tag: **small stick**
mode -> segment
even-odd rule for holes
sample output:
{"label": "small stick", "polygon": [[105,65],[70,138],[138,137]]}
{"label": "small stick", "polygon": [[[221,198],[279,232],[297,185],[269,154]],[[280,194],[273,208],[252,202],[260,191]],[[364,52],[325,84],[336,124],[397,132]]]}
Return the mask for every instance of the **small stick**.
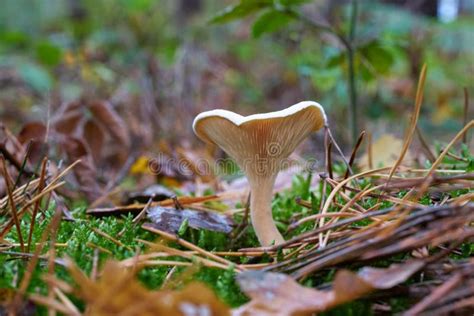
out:
{"label": "small stick", "polygon": [[232,233],[232,237],[231,248],[236,240],[240,239],[240,238],[245,231],[247,226],[248,226],[248,221],[250,206],[250,193],[249,193],[244,211],[244,213],[242,221],[236,228]]}
{"label": "small stick", "polygon": [[170,198],[173,200],[174,208],[177,210],[182,210],[184,209],[183,205],[179,202],[178,197],[175,195]]}
{"label": "small stick", "polygon": [[370,133],[368,133],[368,143],[367,147],[368,165],[369,169],[373,169],[373,156],[372,139],[372,134]]}
{"label": "small stick", "polygon": [[173,266],[167,274],[161,286],[161,288],[165,288],[170,281],[172,277],[176,270],[177,266],[175,266],[177,265]]}
{"label": "small stick", "polygon": [[[468,159],[463,158],[459,156],[449,152],[447,152],[446,155],[456,160],[463,162],[468,162]],[[463,136],[464,137],[466,134],[463,135]]]}
{"label": "small stick", "polygon": [[[35,203],[31,217],[31,221],[29,233],[28,238],[27,252],[30,252],[30,248],[31,244],[32,236],[36,220],[36,216],[42,199],[38,199]],[[46,168],[47,158],[45,157],[42,162],[41,172],[40,179],[38,186],[38,194],[39,192],[40,194],[44,187],[45,182]]]}
{"label": "small stick", "polygon": [[434,154],[432,152],[419,127],[417,125],[416,128],[416,132],[420,141],[421,144],[424,149],[428,159],[432,162],[436,160],[436,158]]}
{"label": "small stick", "polygon": [[40,254],[42,250],[45,245],[48,236],[51,231],[56,231],[59,226],[61,219],[62,215],[61,211],[57,209],[51,221],[47,227],[43,232],[41,237],[40,244],[36,247],[35,252],[32,258],[28,263],[26,270],[15,297],[12,305],[15,312],[21,301],[21,300],[25,293],[31,280],[36,266],[40,258]]}
{"label": "small stick", "polygon": [[329,142],[327,145],[326,159],[327,169],[328,175],[330,179],[333,179],[333,174],[332,161],[331,154],[332,146],[332,142]]}
{"label": "small stick", "polygon": [[327,180],[326,182],[327,175],[324,173],[320,173],[319,176],[322,181],[323,179],[323,182],[321,188],[321,197],[319,206],[319,210],[322,208],[325,202],[327,187]]}
{"label": "small stick", "polygon": [[95,247],[94,251],[92,264],[92,268],[90,278],[92,281],[96,281],[97,280],[98,272],[99,254],[99,249]]}
{"label": "small stick", "polygon": [[347,160],[344,155],[344,154],[341,149],[338,145],[334,138],[330,129],[328,126],[325,126],[328,132],[328,135],[334,146],[343,160],[347,167],[351,175],[353,174],[353,171]]}
{"label": "small stick", "polygon": [[94,250],[96,249],[104,253],[106,253],[110,255],[113,255],[113,253],[109,250],[105,248],[95,244],[92,242],[87,242],[86,245],[87,246],[94,249]]}
{"label": "small stick", "polygon": [[[19,171],[22,169],[22,163],[17,160],[6,148],[5,145],[0,143],[0,152],[5,158],[7,160]],[[30,175],[32,175],[29,171],[25,171]]]}
{"label": "small stick", "polygon": [[54,294],[56,294],[56,295],[63,304],[65,306],[71,311],[71,315],[81,315],[80,311],[77,308],[62,291],[56,287],[54,287]]}
{"label": "small stick", "polygon": [[[208,267],[213,267],[220,268],[224,270],[228,269],[233,264],[229,262],[225,264],[220,261],[221,260],[226,260],[218,256],[214,256],[220,260],[219,261],[215,260],[214,261],[209,259],[194,255],[178,249],[174,248],[168,247],[162,244],[149,242],[150,241],[140,240],[139,238],[138,242],[139,241],[147,245],[152,248],[159,249],[168,253],[174,256],[178,256],[192,260],[194,259],[198,262]],[[237,271],[241,273],[242,269],[236,267]]]}
{"label": "small stick", "polygon": [[[362,131],[359,136],[357,141],[354,147],[349,160],[349,165],[352,167],[354,161],[358,150],[366,134],[366,132],[364,131]],[[346,179],[349,175],[349,169],[347,169],[345,175],[344,174],[344,179]]]}
{"label": "small stick", "polygon": [[153,201],[153,200],[150,196],[150,198],[145,206],[141,212],[132,220],[133,224],[136,224],[142,220],[148,210],[150,206]]}
{"label": "small stick", "polygon": [[[20,216],[33,204],[39,199],[43,196],[49,193],[59,187],[65,184],[64,180],[54,185],[49,184],[43,191],[30,200],[18,211],[18,215]],[[11,220],[6,224],[3,229],[0,233],[0,239],[4,237],[4,236],[10,229],[13,224],[13,220]]]}
{"label": "small stick", "polygon": [[98,234],[99,235],[109,240],[115,244],[119,246],[127,249],[131,251],[133,251],[133,249],[128,246],[127,246],[115,238],[100,230],[92,227],[91,230]]}
{"label": "small stick", "polygon": [[[27,172],[26,171],[26,167],[29,155],[30,155],[31,151],[31,141],[29,141],[27,147],[26,152],[24,157],[20,168],[13,187],[13,191],[16,188],[19,183],[21,179],[21,177],[24,173],[27,174],[29,173]],[[32,174],[34,174],[33,172]]]}
{"label": "small stick", "polygon": [[22,252],[24,252],[24,243],[22,234],[20,226],[20,222],[18,216],[16,205],[13,198],[13,195],[10,176],[7,169],[6,162],[4,156],[1,156],[1,162],[2,162],[4,178],[10,204],[12,216],[17,230],[17,232],[21,247],[20,247]]}
{"label": "small stick", "polygon": [[32,301],[39,305],[42,305],[49,308],[64,314],[65,315],[74,315],[70,309],[68,307],[54,299],[52,299],[48,297],[37,294],[31,294],[29,297]]}
{"label": "small stick", "polygon": [[357,216],[357,214],[345,212],[346,213],[338,212],[331,212],[333,213],[319,214],[314,214],[301,219],[296,222],[292,224],[288,227],[288,231],[292,231],[293,230],[299,226],[309,221],[310,221],[321,218],[322,217],[350,217]]}
{"label": "small stick", "polygon": [[389,176],[386,183],[388,185],[392,177],[404,158],[406,153],[408,149],[411,144],[418,120],[423,99],[424,87],[426,76],[427,66],[424,64],[420,73],[418,85],[415,98],[415,106],[410,123],[400,155],[390,171]]}
{"label": "small stick", "polygon": [[329,128],[325,130],[325,143],[324,141],[325,147],[325,152],[326,168],[328,176],[332,179],[333,177],[332,162],[331,153],[332,147],[332,143],[329,139]]}
{"label": "small stick", "polygon": [[[174,241],[178,243],[182,246],[189,249],[196,251],[200,254],[204,256],[212,259],[220,263],[228,265],[233,265],[233,263],[225,259],[203,249],[193,244],[174,235],[155,228],[151,226],[147,225],[142,225],[142,228],[151,232],[155,233],[168,240]],[[241,270],[238,267],[236,268]]]}

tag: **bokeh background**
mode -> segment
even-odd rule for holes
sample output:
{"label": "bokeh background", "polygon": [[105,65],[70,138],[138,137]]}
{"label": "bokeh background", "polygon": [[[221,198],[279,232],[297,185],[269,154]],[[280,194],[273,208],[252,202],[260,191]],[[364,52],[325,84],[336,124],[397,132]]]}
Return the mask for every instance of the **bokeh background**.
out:
{"label": "bokeh background", "polygon": [[[329,113],[331,126],[343,144],[350,144],[351,137],[348,125],[349,96],[347,75],[348,69],[344,48],[335,36],[326,32],[318,32],[299,20],[269,19],[263,31],[255,32],[255,21],[266,13],[263,9],[225,23],[208,23],[225,7],[239,1],[195,0],[167,1],[145,0],[3,0],[0,15],[0,112],[3,123],[15,132],[20,131],[24,122],[37,121],[48,123],[65,103],[105,99],[126,120],[133,145],[151,147],[164,140],[172,144],[197,144],[191,129],[192,118],[200,111],[213,108],[225,108],[244,114],[281,109],[302,100],[318,100]],[[473,96],[474,60],[474,2],[470,0],[360,0],[353,43],[357,46],[354,65],[360,130],[369,130],[376,137],[388,132],[402,135],[413,107],[417,79],[423,62],[428,65],[428,76],[420,125],[430,141],[448,138],[462,127],[464,98],[463,87]],[[292,7],[310,20],[331,27],[347,37],[350,30],[351,1],[320,0],[302,1],[280,1]]]}

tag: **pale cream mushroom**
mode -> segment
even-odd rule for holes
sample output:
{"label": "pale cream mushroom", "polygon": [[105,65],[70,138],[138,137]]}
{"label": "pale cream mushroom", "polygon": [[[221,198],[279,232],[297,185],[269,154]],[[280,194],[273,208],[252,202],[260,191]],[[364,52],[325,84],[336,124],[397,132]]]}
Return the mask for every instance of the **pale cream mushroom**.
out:
{"label": "pale cream mushroom", "polygon": [[289,156],[294,150],[310,133],[318,130],[326,124],[326,117],[323,109],[318,103],[310,101],[304,101],[280,111],[252,115],[245,117],[230,111],[217,109],[201,113],[194,119],[193,126],[195,134],[204,141],[217,145],[235,160],[246,176],[249,182],[251,195],[250,210],[252,225],[261,244],[267,246],[284,242],[283,238],[273,221],[271,205],[274,182],[279,171]]}

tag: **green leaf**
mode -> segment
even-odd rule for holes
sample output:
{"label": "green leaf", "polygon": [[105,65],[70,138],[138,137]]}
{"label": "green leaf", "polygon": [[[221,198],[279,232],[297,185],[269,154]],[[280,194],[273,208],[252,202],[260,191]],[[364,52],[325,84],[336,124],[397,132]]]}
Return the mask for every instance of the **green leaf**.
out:
{"label": "green leaf", "polygon": [[334,88],[338,82],[338,79],[340,75],[337,68],[328,69],[330,68],[326,69],[315,69],[313,73],[311,75],[311,79],[313,86],[320,90],[324,92],[328,91]]}
{"label": "green leaf", "polygon": [[296,6],[313,1],[311,0],[279,0],[275,0],[275,2],[286,7],[292,6]]}
{"label": "green leaf", "polygon": [[45,92],[51,88],[52,84],[52,79],[49,73],[42,67],[32,64],[25,64],[20,66],[19,73],[22,79],[31,87],[39,92]]}
{"label": "green leaf", "polygon": [[242,0],[238,3],[227,7],[223,10],[214,15],[209,21],[209,23],[224,23],[245,17],[262,9],[270,6],[274,3],[270,0]]}
{"label": "green leaf", "polygon": [[253,37],[257,38],[263,35],[261,34],[274,32],[286,26],[292,19],[292,17],[283,12],[275,10],[269,10],[258,17],[254,23],[252,27],[252,33]]}
{"label": "green leaf", "polygon": [[49,66],[55,66],[60,63],[62,56],[62,50],[58,47],[49,42],[44,41],[46,42],[41,42],[37,44],[36,49],[36,56],[38,60],[39,61],[43,64]]}
{"label": "green leaf", "polygon": [[468,164],[466,168],[466,172],[470,172],[474,171],[474,159],[469,159],[469,160]]}
{"label": "green leaf", "polygon": [[178,230],[178,235],[183,237],[186,232],[189,226],[189,219],[187,218],[185,218],[181,224]]}
{"label": "green leaf", "polygon": [[342,66],[346,61],[346,52],[344,51],[336,54],[329,58],[326,64],[327,67],[330,68],[334,68],[338,66]]}
{"label": "green leaf", "polygon": [[390,69],[394,62],[394,59],[391,53],[385,48],[377,41],[373,41],[365,45],[359,49],[360,54],[368,61],[376,72],[382,74],[386,74]]}
{"label": "green leaf", "polygon": [[25,47],[27,45],[30,38],[24,33],[19,31],[8,31],[10,32],[5,32],[0,34],[0,42],[4,43],[10,46],[17,48]]}

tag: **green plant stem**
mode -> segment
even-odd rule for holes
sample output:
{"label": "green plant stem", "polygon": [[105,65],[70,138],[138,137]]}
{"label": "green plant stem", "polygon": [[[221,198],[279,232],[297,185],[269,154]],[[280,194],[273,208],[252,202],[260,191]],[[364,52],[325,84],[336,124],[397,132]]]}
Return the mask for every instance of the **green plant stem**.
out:
{"label": "green plant stem", "polygon": [[348,68],[348,86],[350,101],[350,105],[349,109],[350,117],[349,115],[350,122],[349,122],[351,133],[352,142],[355,144],[357,140],[358,126],[357,103],[357,98],[356,85],[354,63],[354,51],[351,45],[351,48],[347,50]]}
{"label": "green plant stem", "polygon": [[357,141],[358,129],[357,100],[356,77],[355,75],[354,62],[355,53],[354,48],[354,43],[356,32],[358,9],[358,5],[357,0],[351,0],[351,15],[349,35],[349,44],[347,47],[348,69],[348,81],[350,101],[350,117],[351,135],[354,145]]}
{"label": "green plant stem", "polygon": [[354,68],[355,54],[354,43],[356,32],[358,9],[358,5],[357,0],[351,0],[351,11],[349,35],[346,37],[335,30],[332,26],[321,24],[312,20],[298,12],[290,8],[283,9],[282,11],[294,18],[301,21],[316,31],[322,31],[331,34],[337,38],[344,47],[347,53],[348,69],[348,76],[347,80],[348,84],[349,104],[350,102],[349,109],[350,115],[349,115],[351,135],[352,140],[354,144],[357,142],[358,132],[357,97],[355,66]]}

